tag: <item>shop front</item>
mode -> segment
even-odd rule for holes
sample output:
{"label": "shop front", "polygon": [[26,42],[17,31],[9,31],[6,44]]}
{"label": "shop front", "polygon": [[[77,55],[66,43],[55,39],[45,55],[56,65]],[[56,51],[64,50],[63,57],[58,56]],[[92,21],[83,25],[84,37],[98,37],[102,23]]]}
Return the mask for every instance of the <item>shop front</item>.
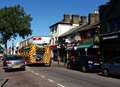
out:
{"label": "shop front", "polygon": [[52,55],[52,59],[55,61],[57,61],[58,55],[58,50],[57,45],[50,45],[50,47],[52,50],[51,51]]}
{"label": "shop front", "polygon": [[112,58],[119,56],[120,56],[120,32],[116,32],[116,33],[107,34],[105,35],[101,35],[101,39],[100,50],[102,57],[105,63],[106,62],[111,62],[112,60]]}

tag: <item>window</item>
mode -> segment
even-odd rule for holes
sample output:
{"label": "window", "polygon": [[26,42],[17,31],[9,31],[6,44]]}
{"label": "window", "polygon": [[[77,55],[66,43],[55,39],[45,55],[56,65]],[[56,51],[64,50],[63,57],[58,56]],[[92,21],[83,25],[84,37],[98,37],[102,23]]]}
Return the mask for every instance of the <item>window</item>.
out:
{"label": "window", "polygon": [[24,58],[21,56],[7,56],[6,59],[9,60],[22,60]]}
{"label": "window", "polygon": [[116,57],[113,61],[113,62],[118,63],[120,63],[120,57]]}
{"label": "window", "polygon": [[119,57],[116,61],[116,63],[120,63],[120,59]]}

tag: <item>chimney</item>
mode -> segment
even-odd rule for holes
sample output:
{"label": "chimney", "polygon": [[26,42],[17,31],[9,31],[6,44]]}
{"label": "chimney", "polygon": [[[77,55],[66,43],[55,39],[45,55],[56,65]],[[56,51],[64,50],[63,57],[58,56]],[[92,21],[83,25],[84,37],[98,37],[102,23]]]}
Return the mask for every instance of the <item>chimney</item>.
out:
{"label": "chimney", "polygon": [[88,21],[86,16],[81,16],[81,24],[80,22],[81,26],[83,24],[87,24]]}
{"label": "chimney", "polygon": [[89,24],[94,24],[99,22],[99,15],[98,11],[93,12],[95,13],[90,13],[88,17],[88,20]]}
{"label": "chimney", "polygon": [[64,17],[63,22],[66,23],[70,23],[71,21],[71,15],[67,14],[64,14]]}
{"label": "chimney", "polygon": [[79,15],[72,15],[72,24],[80,24],[80,22],[81,20]]}

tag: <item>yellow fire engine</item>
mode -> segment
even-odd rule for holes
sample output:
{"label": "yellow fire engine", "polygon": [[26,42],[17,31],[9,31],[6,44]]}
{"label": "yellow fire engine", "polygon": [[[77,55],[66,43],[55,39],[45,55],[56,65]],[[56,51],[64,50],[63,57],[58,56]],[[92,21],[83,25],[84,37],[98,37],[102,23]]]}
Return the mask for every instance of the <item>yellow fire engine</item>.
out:
{"label": "yellow fire engine", "polygon": [[27,64],[43,64],[49,66],[51,65],[51,49],[48,45],[40,46],[35,44],[31,44],[30,46],[24,48],[24,50],[22,54],[24,54],[25,58],[26,56]]}

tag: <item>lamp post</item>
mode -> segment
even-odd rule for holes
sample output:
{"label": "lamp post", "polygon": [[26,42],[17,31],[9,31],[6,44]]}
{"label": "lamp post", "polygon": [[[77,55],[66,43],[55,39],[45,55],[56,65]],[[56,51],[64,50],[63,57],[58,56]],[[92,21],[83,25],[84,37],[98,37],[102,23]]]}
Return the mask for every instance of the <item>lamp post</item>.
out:
{"label": "lamp post", "polygon": [[14,40],[12,40],[12,56],[14,53]]}

